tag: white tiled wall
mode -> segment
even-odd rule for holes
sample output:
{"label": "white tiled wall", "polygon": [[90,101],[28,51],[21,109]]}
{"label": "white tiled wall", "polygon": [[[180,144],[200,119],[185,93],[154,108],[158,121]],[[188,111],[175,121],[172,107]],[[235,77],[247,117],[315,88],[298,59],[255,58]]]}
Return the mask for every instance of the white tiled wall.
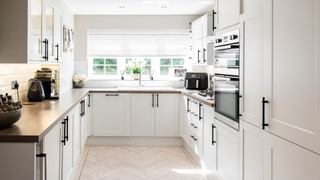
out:
{"label": "white tiled wall", "polygon": [[72,78],[74,74],[74,65],[75,61],[66,59],[64,59],[62,65],[60,65],[60,94],[62,94],[69,90],[73,88],[73,85]]}
{"label": "white tiled wall", "polygon": [[19,92],[20,100],[24,100],[27,98],[28,86],[28,80],[35,77],[35,72],[40,69],[41,69],[40,65],[20,65],[22,64],[17,65],[13,65],[9,64],[3,65],[1,63],[0,70],[0,94],[3,94],[8,93],[9,95],[13,95],[14,101],[17,101],[17,91],[15,90],[11,90],[11,83],[13,80],[17,80],[19,84]]}

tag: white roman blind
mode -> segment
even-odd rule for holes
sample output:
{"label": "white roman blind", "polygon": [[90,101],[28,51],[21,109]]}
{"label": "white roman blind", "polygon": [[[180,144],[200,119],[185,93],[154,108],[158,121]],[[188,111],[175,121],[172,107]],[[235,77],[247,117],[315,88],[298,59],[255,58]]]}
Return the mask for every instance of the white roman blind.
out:
{"label": "white roman blind", "polygon": [[88,57],[188,57],[190,53],[190,30],[185,29],[181,30],[88,30]]}

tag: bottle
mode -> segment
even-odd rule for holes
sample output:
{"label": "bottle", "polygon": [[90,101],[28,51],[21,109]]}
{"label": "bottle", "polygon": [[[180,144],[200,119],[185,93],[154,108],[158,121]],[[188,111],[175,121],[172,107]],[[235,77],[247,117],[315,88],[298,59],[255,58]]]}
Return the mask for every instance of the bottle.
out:
{"label": "bottle", "polygon": [[4,96],[6,102],[7,100],[8,102],[8,94],[7,92],[5,98]]}

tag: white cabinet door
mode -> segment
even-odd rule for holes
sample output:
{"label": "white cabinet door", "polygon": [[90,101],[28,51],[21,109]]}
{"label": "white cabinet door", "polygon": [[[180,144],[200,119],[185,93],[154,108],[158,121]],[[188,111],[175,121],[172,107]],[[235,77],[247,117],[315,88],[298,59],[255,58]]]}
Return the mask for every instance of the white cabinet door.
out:
{"label": "white cabinet door", "polygon": [[203,147],[203,149],[202,158],[208,167],[206,168],[207,176],[213,177],[215,173],[216,165],[216,146],[214,136],[215,127],[214,122],[214,109],[211,107],[204,105],[203,106],[203,113],[202,118],[203,128],[203,138],[202,136],[203,142],[202,141]]}
{"label": "white cabinet door", "polygon": [[75,165],[80,158],[81,150],[81,122],[82,118],[80,118],[80,111],[81,105],[79,104],[75,106],[73,110],[73,130],[73,162]]}
{"label": "white cabinet door", "polygon": [[215,127],[216,147],[216,174],[219,178],[221,180],[237,180],[240,178],[239,175],[239,164],[240,166],[239,159],[239,132],[224,124],[218,120],[215,119],[215,123],[216,129]]}
{"label": "white cabinet door", "polygon": [[92,111],[91,113],[92,109],[92,94],[88,94],[87,98],[86,111],[86,116],[85,114],[86,120],[86,127],[87,137],[92,135]]}
{"label": "white cabinet door", "polygon": [[204,36],[202,35],[203,31],[202,20],[201,18],[193,22],[192,23],[193,39],[195,41],[202,38]]}
{"label": "white cabinet door", "polygon": [[179,94],[168,94],[162,93],[164,94],[156,94],[157,98],[156,103],[156,136],[179,136]]}
{"label": "white cabinet door", "polygon": [[215,150],[216,152],[216,147],[214,141],[214,134],[213,136],[215,126],[214,125],[214,109],[211,107],[204,105],[203,106],[203,113],[202,117],[203,129],[203,151],[202,156],[205,161],[207,164],[208,165],[212,167],[212,170],[215,169],[215,163],[216,155]]}
{"label": "white cabinet door", "polygon": [[61,167],[61,157],[62,153],[61,152],[61,147],[63,146],[62,142],[61,144],[62,134],[61,128],[62,126],[60,121],[44,138],[43,150],[47,155],[47,179],[50,180],[58,180],[60,179]]}
{"label": "white cabinet door", "polygon": [[[297,0],[272,0],[270,1],[265,1],[265,38],[265,51],[264,55],[265,59],[265,94],[266,100],[270,103],[266,103],[266,121],[269,125],[266,130],[281,137],[320,154],[320,122],[320,62],[320,22],[318,17],[320,17],[320,0],[314,0],[301,1]],[[296,12],[300,12],[298,16]],[[297,46],[297,38],[299,42]]]}
{"label": "white cabinet door", "polygon": [[73,147],[73,125],[74,121],[73,116],[74,114],[73,109],[66,117],[66,118],[62,120],[64,123],[62,126],[62,140],[64,140],[66,144],[62,143],[62,168],[62,180],[69,180],[71,179],[74,165],[73,162],[74,157],[73,154],[74,154]]}
{"label": "white cabinet door", "polygon": [[190,145],[190,113],[189,114],[190,106],[190,99],[188,97],[184,96],[183,96],[182,100],[181,111],[182,111],[181,116],[181,121],[183,126],[182,131],[182,137],[187,144]]}
{"label": "white cabinet door", "polygon": [[[83,98],[83,103],[84,113],[81,117],[80,115],[80,119],[81,125],[80,123],[81,129],[81,133],[80,131],[81,137],[81,154],[83,153],[87,137],[87,116],[89,116],[87,109],[88,105],[88,100],[87,96],[84,100]],[[81,111],[81,108],[80,109]]]}
{"label": "white cabinet door", "polygon": [[212,26],[213,21],[212,18],[212,14],[207,14],[203,16],[202,19],[202,38],[204,38],[208,36],[213,35],[213,24]]}
{"label": "white cabinet door", "polygon": [[320,165],[320,155],[314,153],[301,147],[296,145],[276,136],[264,131],[264,140],[265,144],[264,149],[264,180],[320,180],[320,173],[319,169]]}
{"label": "white cabinet door", "polygon": [[263,130],[244,121],[240,121],[240,144],[241,164],[241,168],[242,180],[262,180],[263,178],[263,158],[264,154],[263,153],[264,143]]}
{"label": "white cabinet door", "polygon": [[130,129],[131,125],[130,124],[131,120],[130,105],[130,94],[102,93],[94,93],[93,96],[93,102],[94,106],[93,111],[93,136],[130,136],[131,134]]}
{"label": "white cabinet door", "polygon": [[241,42],[242,57],[243,61],[240,61],[240,79],[242,79],[240,89],[240,94],[243,96],[240,99],[240,114],[242,114],[241,119],[258,127],[262,129],[262,108],[263,86],[263,63],[264,58],[263,53],[263,7],[257,8],[241,15],[241,20],[242,38],[240,38]]}
{"label": "white cabinet door", "polygon": [[214,8],[216,13],[217,13],[215,16],[215,23],[217,30],[223,29],[239,23],[240,9],[240,0],[216,0]]}
{"label": "white cabinet door", "polygon": [[203,44],[202,39],[199,39],[194,41],[193,56],[193,64],[196,64],[203,63],[203,46],[202,48]]}
{"label": "white cabinet door", "polygon": [[63,38],[63,34],[62,17],[62,12],[59,8],[55,7],[54,16],[54,51],[54,57],[53,61],[56,62],[62,62],[62,54],[63,46],[62,42]]}
{"label": "white cabinet door", "polygon": [[154,127],[155,101],[155,95],[157,94],[140,93],[142,94],[132,94],[131,96],[132,102],[131,100],[132,118],[132,136],[155,136],[154,131],[155,125]]}

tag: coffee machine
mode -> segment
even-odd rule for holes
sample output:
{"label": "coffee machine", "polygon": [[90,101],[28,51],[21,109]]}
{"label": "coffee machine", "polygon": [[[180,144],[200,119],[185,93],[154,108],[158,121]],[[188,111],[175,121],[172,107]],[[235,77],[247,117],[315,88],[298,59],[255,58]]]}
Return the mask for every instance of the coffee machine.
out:
{"label": "coffee machine", "polygon": [[53,70],[49,68],[40,68],[42,69],[37,71],[37,75],[36,79],[37,79],[42,82],[43,87],[45,96],[44,99],[59,99],[58,93],[56,91],[55,86],[56,80],[55,75],[56,77],[56,71]]}

